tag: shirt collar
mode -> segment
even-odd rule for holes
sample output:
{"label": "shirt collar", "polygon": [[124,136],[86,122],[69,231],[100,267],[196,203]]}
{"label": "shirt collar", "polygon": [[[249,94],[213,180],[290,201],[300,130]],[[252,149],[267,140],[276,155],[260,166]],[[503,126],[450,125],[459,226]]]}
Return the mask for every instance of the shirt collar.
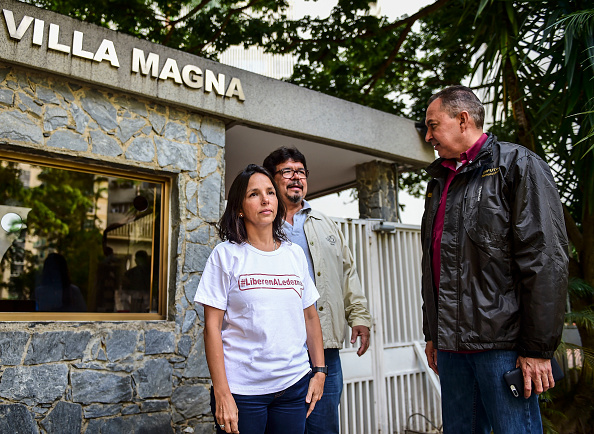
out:
{"label": "shirt collar", "polygon": [[[297,211],[295,215],[300,214],[309,214],[309,213],[312,209],[309,203],[304,199],[302,202],[302,208],[298,211]],[[290,225],[290,224],[283,219],[283,224],[285,224]]]}
{"label": "shirt collar", "polygon": [[[462,163],[458,168],[472,162],[476,158],[480,151],[483,145],[488,139],[488,135],[484,132],[477,141],[466,151],[460,154],[460,163]],[[457,159],[445,159],[441,164],[445,167],[455,171],[457,170]]]}
{"label": "shirt collar", "polygon": [[309,203],[304,199],[303,200],[303,204],[302,208],[297,212],[300,213],[310,213],[308,212],[312,209]]}

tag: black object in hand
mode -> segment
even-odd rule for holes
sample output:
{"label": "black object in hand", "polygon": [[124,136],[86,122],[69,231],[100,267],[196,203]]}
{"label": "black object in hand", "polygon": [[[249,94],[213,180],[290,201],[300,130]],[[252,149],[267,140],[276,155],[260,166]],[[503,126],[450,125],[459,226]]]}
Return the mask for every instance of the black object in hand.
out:
{"label": "black object in hand", "polygon": [[[506,372],[503,376],[510,390],[514,397],[518,398],[524,395],[524,381],[522,371],[519,367]],[[552,358],[551,361],[552,372],[555,382],[562,379],[564,376],[563,372],[556,359]]]}

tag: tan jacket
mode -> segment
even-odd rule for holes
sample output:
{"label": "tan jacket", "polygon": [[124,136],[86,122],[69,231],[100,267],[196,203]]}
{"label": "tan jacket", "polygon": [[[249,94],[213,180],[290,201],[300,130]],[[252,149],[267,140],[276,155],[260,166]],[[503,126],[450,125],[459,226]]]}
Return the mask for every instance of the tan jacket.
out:
{"label": "tan jacket", "polygon": [[345,337],[345,319],[351,327],[361,325],[371,328],[371,316],[367,308],[367,301],[363,292],[351,252],[342,233],[334,222],[322,213],[312,210],[308,214],[304,226],[304,230],[313,262],[316,288],[320,294],[320,299],[316,302],[323,335],[324,348],[342,348]]}

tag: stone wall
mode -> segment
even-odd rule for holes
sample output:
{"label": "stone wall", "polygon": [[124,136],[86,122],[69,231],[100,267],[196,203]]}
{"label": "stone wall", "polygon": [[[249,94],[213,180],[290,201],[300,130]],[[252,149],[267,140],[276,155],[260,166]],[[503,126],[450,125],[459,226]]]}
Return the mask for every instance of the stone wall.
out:
{"label": "stone wall", "polygon": [[398,221],[398,193],[397,174],[393,164],[377,161],[373,161],[365,164],[360,164],[356,166],[356,180],[359,204],[359,214],[361,219],[379,219],[390,222],[394,222]]}
{"label": "stone wall", "polygon": [[133,96],[95,88],[60,78],[0,64],[0,151],[25,153],[38,152],[56,159],[95,163],[169,176],[172,180],[169,250],[167,321],[40,322],[0,322],[0,432],[39,433],[211,433],[214,427],[209,407],[209,376],[202,337],[203,312],[192,303],[205,261],[217,241],[214,225],[220,215],[223,199],[225,125],[221,121]]}

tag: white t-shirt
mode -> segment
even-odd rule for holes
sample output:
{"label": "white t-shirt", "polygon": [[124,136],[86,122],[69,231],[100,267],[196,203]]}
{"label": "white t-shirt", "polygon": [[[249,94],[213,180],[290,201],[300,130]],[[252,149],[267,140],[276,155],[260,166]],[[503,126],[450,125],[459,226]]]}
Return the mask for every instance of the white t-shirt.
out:
{"label": "white t-shirt", "polygon": [[318,299],[319,295],[309,274],[306,258],[301,247],[284,242],[276,251],[264,252],[244,243],[239,245],[228,241],[217,245],[209,257],[196,292],[195,301],[225,311],[222,327],[222,337],[226,373],[230,391],[242,395],[261,395],[281,391],[291,386],[301,379],[310,369],[306,345],[306,331],[303,311]]}

